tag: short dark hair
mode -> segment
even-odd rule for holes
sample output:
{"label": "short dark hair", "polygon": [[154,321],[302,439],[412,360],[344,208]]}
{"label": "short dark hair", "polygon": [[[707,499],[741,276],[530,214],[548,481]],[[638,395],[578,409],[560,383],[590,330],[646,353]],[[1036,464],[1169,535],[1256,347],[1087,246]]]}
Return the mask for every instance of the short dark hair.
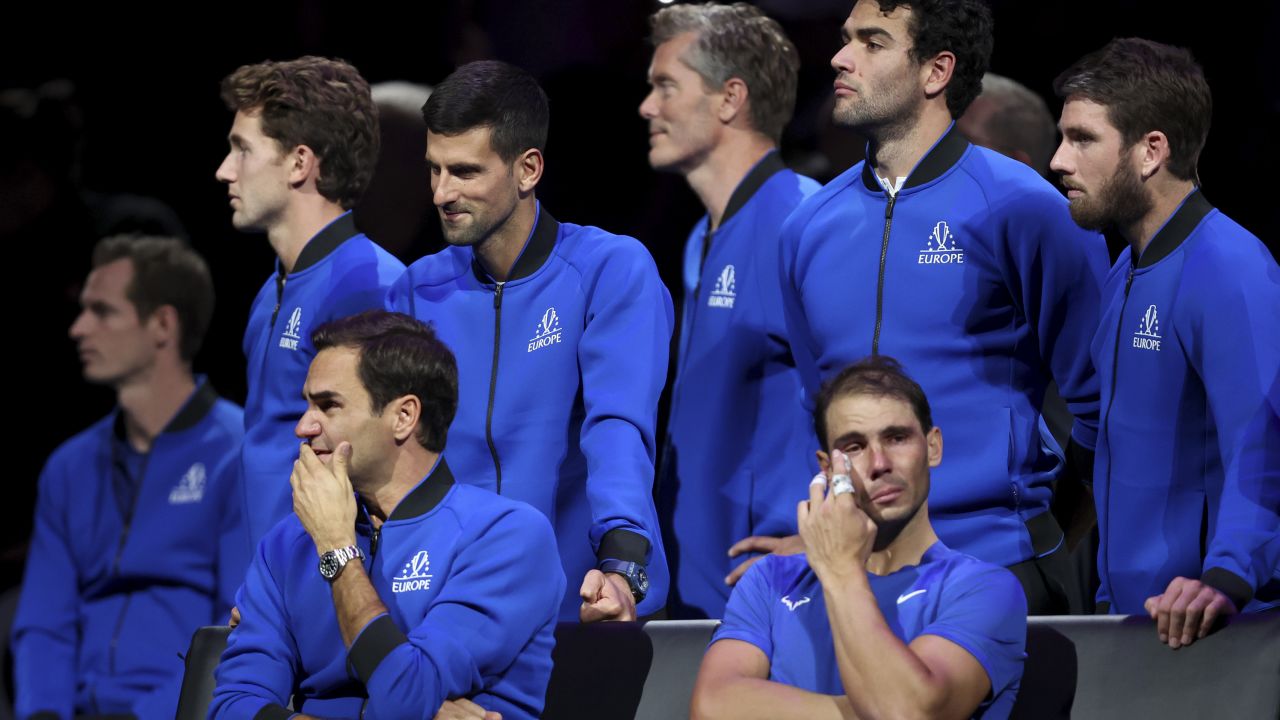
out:
{"label": "short dark hair", "polygon": [[1120,133],[1126,147],[1134,145],[1146,132],[1158,130],[1168,138],[1170,153],[1168,167],[1171,174],[1182,180],[1195,180],[1199,156],[1207,139],[1212,112],[1212,96],[1202,70],[1189,51],[1139,38],[1114,39],[1102,48],[1083,57],[1054,80],[1054,91],[1061,99],[1075,96],[1106,106],[1108,120]]}
{"label": "short dark hair", "polygon": [[928,400],[922,388],[905,371],[901,364],[894,358],[882,355],[872,355],[844,368],[840,373],[823,385],[816,399],[813,421],[819,443],[823,450],[829,451],[827,432],[827,411],[835,400],[842,397],[865,395],[898,399],[910,405],[925,434],[934,427]]}
{"label": "short dark hair", "polygon": [[435,88],[423,107],[423,115],[428,131],[439,135],[454,136],[479,128],[489,128],[491,148],[505,161],[511,162],[521,153],[532,148],[544,151],[549,127],[549,104],[546,94],[531,75],[518,67],[499,61],[488,60],[468,63],[457,69]]}
{"label": "short dark hair", "polygon": [[778,23],[753,6],[739,2],[731,5],[701,4],[674,5],[663,8],[651,16],[652,44],[656,47],[686,32],[695,33],[696,39],[681,59],[700,76],[708,89],[719,90],[730,78],[740,78],[748,86],[751,126],[777,143],[794,111],[800,62],[797,50]]}
{"label": "short dark hair", "polygon": [[951,79],[945,90],[947,105],[952,117],[959,118],[982,90],[982,77],[988,68],[993,48],[993,21],[989,7],[981,0],[875,0],[882,12],[890,12],[902,5],[912,10],[908,28],[912,42],[911,57],[920,64],[947,50],[955,55],[956,60]]}
{"label": "short dark hair", "polygon": [[312,341],[317,353],[330,348],[351,348],[359,351],[358,376],[371,398],[372,411],[380,414],[392,400],[407,395],[415,395],[423,405],[415,437],[426,450],[438,453],[444,451],[448,429],[456,412],[458,400],[457,366],[453,353],[439,340],[431,327],[408,315],[380,310],[372,310],[324,323],[312,332]]}
{"label": "short dark hair", "polygon": [[190,362],[199,351],[211,321],[215,302],[214,287],[207,264],[199,254],[184,242],[176,238],[135,235],[117,235],[101,239],[94,248],[91,265],[95,269],[124,258],[131,262],[133,274],[125,295],[133,305],[140,319],[146,319],[162,306],[172,306],[177,314],[180,328],[179,351],[182,360]]}
{"label": "short dark hair", "polygon": [[354,206],[368,186],[376,166],[379,148],[378,116],[367,82],[354,67],[343,60],[306,56],[291,61],[271,61],[243,66],[222,80],[221,95],[229,110],[260,114],[263,133],[278,142],[286,151],[300,145],[307,145],[321,162],[317,189],[323,197],[348,209]]}

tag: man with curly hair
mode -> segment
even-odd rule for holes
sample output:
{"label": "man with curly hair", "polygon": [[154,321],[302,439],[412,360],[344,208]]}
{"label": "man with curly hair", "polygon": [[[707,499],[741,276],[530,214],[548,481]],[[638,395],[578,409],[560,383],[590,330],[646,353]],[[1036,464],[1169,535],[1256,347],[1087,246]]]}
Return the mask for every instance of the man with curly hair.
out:
{"label": "man with curly hair", "polygon": [[264,232],[277,256],[276,268],[255,297],[244,338],[248,375],[241,481],[249,543],[246,552],[291,509],[289,477],[297,451],[292,429],[306,406],[300,393],[315,350],[310,343],[311,329],[326,321],[381,307],[386,288],[404,271],[404,265],[357,230],[350,211],[369,184],[377,160],[379,141],[377,114],[366,80],[345,61],[308,56],[293,60],[242,66],[222,81],[222,99],[235,116],[228,140],[230,150],[215,174],[228,187],[233,225],[240,231]]}

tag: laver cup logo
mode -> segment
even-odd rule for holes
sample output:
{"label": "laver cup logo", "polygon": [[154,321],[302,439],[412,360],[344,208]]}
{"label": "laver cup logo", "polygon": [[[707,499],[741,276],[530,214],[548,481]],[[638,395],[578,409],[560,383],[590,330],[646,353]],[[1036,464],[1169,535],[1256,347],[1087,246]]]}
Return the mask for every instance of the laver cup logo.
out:
{"label": "laver cup logo", "polygon": [[543,315],[536,328],[534,336],[527,346],[527,353],[561,342],[562,337],[559,317],[554,307],[550,307]]}
{"label": "laver cup logo", "polygon": [[708,300],[708,306],[721,308],[732,309],[736,298],[736,271],[734,265],[730,264],[724,267],[717,280]]}
{"label": "laver cup logo", "polygon": [[279,347],[296,351],[300,339],[301,323],[301,319],[302,311],[300,307],[295,307],[290,316],[286,327],[279,341]]}
{"label": "laver cup logo", "polygon": [[429,589],[433,575],[428,574],[430,566],[428,552],[422,549],[414,555],[403,567],[400,574],[393,579],[392,586],[393,593],[401,593]]}
{"label": "laver cup logo", "polygon": [[926,247],[918,254],[918,264],[939,265],[964,263],[964,250],[956,245],[956,240],[947,222],[939,221],[934,226],[929,236]]}
{"label": "laver cup logo", "polygon": [[1159,322],[1157,305],[1151,304],[1140,319],[1138,329],[1134,334],[1131,347],[1159,352],[1162,339],[1159,333]]}

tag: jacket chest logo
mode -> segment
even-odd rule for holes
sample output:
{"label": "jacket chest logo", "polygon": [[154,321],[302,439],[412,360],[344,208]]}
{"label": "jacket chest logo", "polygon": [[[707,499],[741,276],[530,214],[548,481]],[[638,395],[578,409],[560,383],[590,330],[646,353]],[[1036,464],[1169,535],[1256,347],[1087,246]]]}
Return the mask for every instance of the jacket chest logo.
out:
{"label": "jacket chest logo", "polygon": [[290,316],[286,327],[279,341],[279,347],[291,350],[297,350],[298,343],[300,339],[302,316],[302,312],[301,307],[295,307]]}
{"label": "jacket chest logo", "polygon": [[542,316],[536,328],[533,338],[528,342],[527,349],[528,353],[562,342],[562,333],[558,315],[554,307],[550,307]]}
{"label": "jacket chest logo", "polygon": [[709,307],[732,309],[736,298],[736,271],[734,265],[728,264],[723,269],[717,279],[707,303]]}
{"label": "jacket chest logo", "polygon": [[392,593],[402,593],[430,589],[432,576],[429,572],[430,567],[429,556],[427,550],[421,550],[416,553],[403,567],[399,575],[392,579]]}
{"label": "jacket chest logo", "polygon": [[1162,339],[1159,333],[1159,322],[1157,306],[1151,303],[1139,321],[1138,330],[1133,334],[1132,347],[1144,350],[1159,352]]}
{"label": "jacket chest logo", "polygon": [[782,597],[780,601],[788,610],[794,613],[799,607],[810,602],[811,598],[808,596],[804,596],[796,600],[792,600],[788,595]]}
{"label": "jacket chest logo", "polygon": [[197,503],[202,500],[206,482],[206,470],[202,463],[197,462],[188,469],[169,493],[168,501],[171,505]]}
{"label": "jacket chest logo", "polygon": [[955,237],[951,232],[949,225],[946,221],[940,221],[935,224],[928,238],[926,246],[918,255],[918,264],[926,265],[945,264],[964,264],[964,249],[957,246]]}

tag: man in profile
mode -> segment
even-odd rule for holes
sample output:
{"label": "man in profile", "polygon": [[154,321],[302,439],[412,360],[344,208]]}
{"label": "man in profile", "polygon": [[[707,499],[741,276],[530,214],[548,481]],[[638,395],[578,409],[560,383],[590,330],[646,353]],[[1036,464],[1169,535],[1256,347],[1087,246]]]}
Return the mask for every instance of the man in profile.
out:
{"label": "man in profile", "polygon": [[275,271],[265,282],[253,302],[243,339],[248,375],[241,488],[250,549],[274,524],[290,512],[288,476],[294,460],[292,428],[305,407],[299,393],[315,350],[310,345],[311,329],[331,319],[381,307],[387,287],[404,271],[402,264],[356,229],[351,210],[370,182],[377,159],[379,143],[377,113],[366,81],[354,67],[342,61],[309,56],[294,60],[242,66],[222,81],[222,99],[235,116],[228,138],[229,150],[215,176],[227,185],[233,225],[243,232],[264,232],[277,257]]}
{"label": "man in profile", "polygon": [[1101,324],[1091,344],[1104,398],[1093,488],[1100,535],[1098,608],[1114,614],[1149,613],[1156,621],[1160,640],[1177,649],[1207,635],[1222,617],[1263,610],[1280,605],[1280,339],[1280,267],[1259,239],[1212,206],[1199,186],[1197,163],[1209,130],[1213,99],[1201,69],[1188,51],[1136,38],[1118,39],[1074,63],[1053,85],[1065,102],[1060,123],[1063,140],[1051,163],[1067,189],[1072,219],[1087,229],[1115,228],[1128,244],[1106,280]]}
{"label": "man in profile", "polygon": [[132,714],[140,718],[173,718],[184,671],[181,657],[198,627],[224,622],[245,568],[235,470],[244,429],[241,408],[219,397],[204,377],[192,374],[192,361],[201,345],[213,314],[214,289],[205,261],[182,241],[170,238],[117,235],[98,242],[80,300],[82,310],[70,329],[87,381],[114,389],[118,406],[111,414],[61,445],[49,458],[40,479],[33,536],[12,636],[17,717]]}
{"label": "man in profile", "polygon": [[668,608],[672,617],[721,617],[730,590],[731,554],[778,549],[779,538],[795,535],[794,517],[787,508],[795,478],[810,474],[811,429],[799,397],[799,379],[786,337],[777,278],[778,232],[786,217],[818,184],[786,168],[777,147],[794,107],[799,57],[781,27],[754,7],[741,3],[732,5],[694,4],[665,7],[652,16],[654,53],[649,72],[650,91],[639,108],[648,123],[652,167],[682,174],[708,212],[685,241],[682,315],[678,357],[660,473],[660,507],[675,579]]}

